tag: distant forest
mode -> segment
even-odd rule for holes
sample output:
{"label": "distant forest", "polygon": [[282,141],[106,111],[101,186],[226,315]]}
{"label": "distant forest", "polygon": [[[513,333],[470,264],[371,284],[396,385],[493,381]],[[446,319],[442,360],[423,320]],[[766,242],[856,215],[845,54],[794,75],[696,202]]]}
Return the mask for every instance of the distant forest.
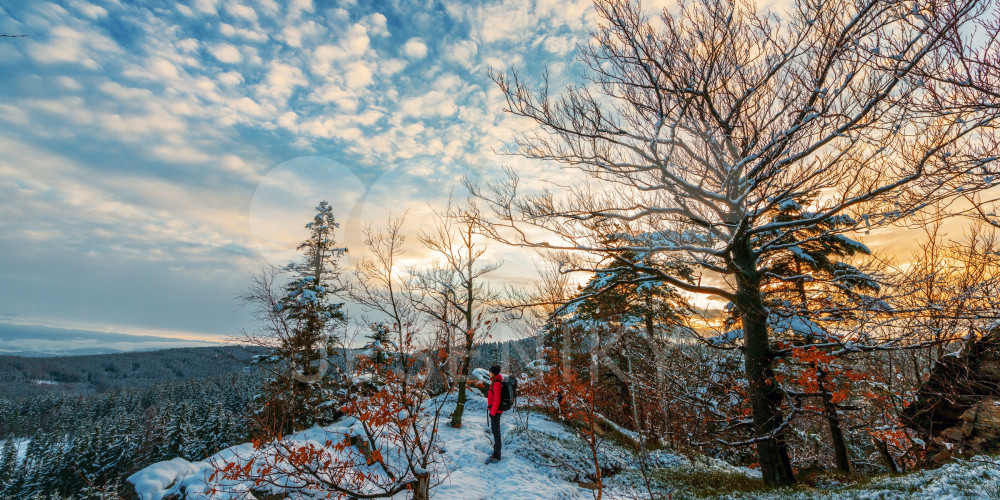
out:
{"label": "distant forest", "polygon": [[220,346],[67,357],[34,357],[0,356],[0,446],[0,498],[106,498],[108,493],[117,494],[124,478],[149,464],[179,456],[199,460],[221,447],[242,442],[246,436],[241,423],[261,381],[260,371],[249,367],[254,355],[263,353],[262,349],[237,346]]}
{"label": "distant forest", "polygon": [[239,372],[249,365],[254,356],[265,352],[260,348],[248,346],[216,346],[212,347],[177,348],[144,352],[130,352],[82,356],[48,357],[0,356],[0,399],[16,399],[22,397],[42,396],[57,392],[69,394],[86,394],[101,393],[112,389],[145,387],[188,378],[202,379],[212,376]]}
{"label": "distant forest", "polygon": [[[265,374],[251,364],[255,355],[266,353],[261,347],[221,346],[82,356],[37,358],[0,355],[0,498],[37,499],[93,499],[126,494],[125,478],[154,463],[179,457],[192,461],[204,459],[220,449],[249,441],[248,421]],[[518,341],[482,344],[474,355],[473,367],[502,362],[520,366],[536,353],[535,338]]]}

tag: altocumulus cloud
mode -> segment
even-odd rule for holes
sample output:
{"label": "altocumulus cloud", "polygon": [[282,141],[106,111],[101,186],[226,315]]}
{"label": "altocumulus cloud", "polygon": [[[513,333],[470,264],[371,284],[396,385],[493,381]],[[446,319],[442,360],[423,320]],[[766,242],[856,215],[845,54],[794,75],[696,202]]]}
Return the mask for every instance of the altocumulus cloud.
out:
{"label": "altocumulus cloud", "polygon": [[[570,48],[586,40],[591,14],[588,1],[415,2],[347,2],[202,0],[145,2],[38,1],[5,3],[0,9],[0,32],[30,35],[0,41],[0,247],[0,315],[22,322],[131,332],[182,331],[220,337],[251,326],[247,311],[235,309],[233,298],[245,285],[247,273],[266,263],[250,229],[250,201],[259,182],[277,165],[300,156],[322,156],[343,165],[357,180],[350,183],[360,204],[341,218],[383,213],[364,204],[415,210],[414,227],[426,222],[426,207],[441,205],[463,175],[488,176],[498,162],[494,152],[527,124],[502,113],[501,97],[485,74],[490,66],[503,69],[510,64],[551,69],[554,87],[575,76]],[[310,192],[292,200],[307,211],[324,193]],[[559,176],[536,169],[528,177]],[[287,221],[296,229],[303,221]]]}

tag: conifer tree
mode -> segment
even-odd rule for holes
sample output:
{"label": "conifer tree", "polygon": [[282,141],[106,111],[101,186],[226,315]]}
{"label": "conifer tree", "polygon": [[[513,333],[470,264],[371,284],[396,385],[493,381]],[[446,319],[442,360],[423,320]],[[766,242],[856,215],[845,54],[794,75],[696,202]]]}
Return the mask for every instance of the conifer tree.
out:
{"label": "conifer tree", "polygon": [[11,482],[17,467],[17,444],[12,433],[4,442],[2,450],[0,453],[0,493],[6,492],[8,484]]}
{"label": "conifer tree", "polygon": [[40,430],[31,435],[21,469],[24,471],[19,474],[17,489],[20,495],[29,496],[42,493],[45,484],[49,482],[50,471],[57,470],[54,466],[57,461],[61,451],[58,441],[53,433]]}
{"label": "conifer tree", "polygon": [[196,458],[201,459],[210,455],[230,444],[229,433],[225,411],[221,404],[217,404],[212,406],[207,417],[199,427],[197,433],[197,454]]}
{"label": "conifer tree", "polygon": [[161,460],[168,460],[177,457],[186,458],[190,458],[188,446],[190,442],[190,428],[187,417],[188,417],[186,409],[181,405],[175,405],[171,413],[169,421],[166,427],[160,454]]}
{"label": "conifer tree", "polygon": [[283,271],[292,275],[281,293],[275,291],[275,275],[266,273],[255,275],[250,289],[243,297],[245,301],[255,303],[259,308],[258,317],[265,322],[262,334],[247,335],[245,340],[270,348],[272,355],[260,357],[260,362],[268,368],[272,376],[264,390],[264,407],[258,410],[258,426],[266,433],[286,434],[294,430],[329,421],[332,417],[330,408],[337,406],[324,404],[334,397],[332,368],[327,361],[333,354],[333,339],[335,329],[345,318],[342,309],[343,304],[334,302],[340,270],[339,259],[347,250],[335,245],[334,231],[339,226],[328,203],[324,201],[317,206],[314,219],[305,226],[310,236],[298,246],[302,258],[288,264]]}
{"label": "conifer tree", "polygon": [[128,460],[131,456],[130,443],[127,439],[127,435],[122,432],[122,425],[102,427],[98,431],[94,440],[96,451],[92,469],[92,482],[96,485],[103,485],[123,475],[129,466],[135,466]]}
{"label": "conifer tree", "polygon": [[[653,378],[656,372],[655,361],[665,344],[667,337],[677,329],[685,326],[684,314],[691,308],[680,294],[656,275],[644,272],[643,267],[648,265],[641,254],[625,251],[597,270],[594,275],[569,303],[557,312],[548,325],[545,341],[547,348],[561,354],[561,360],[570,364],[576,373],[600,379],[600,391],[610,392],[604,401],[615,401],[620,404],[597,405],[610,415],[620,415],[619,421],[639,425],[635,381],[642,382]],[[672,271],[677,275],[684,275],[685,270],[679,268]],[[631,403],[622,408],[621,401]]]}
{"label": "conifer tree", "polygon": [[371,331],[368,335],[369,342],[363,346],[365,356],[370,360],[370,364],[376,381],[378,380],[381,373],[390,368],[393,362],[393,351],[392,332],[388,325],[381,323],[373,323],[371,326]]}
{"label": "conifer tree", "polygon": [[82,477],[93,483],[95,476],[94,472],[97,461],[97,455],[101,444],[94,433],[76,433],[68,450],[67,458],[60,468],[56,490],[66,494],[70,494],[78,490]]}
{"label": "conifer tree", "polygon": [[[785,250],[773,253],[762,264],[761,269],[764,274],[764,303],[769,313],[768,323],[775,335],[775,340],[799,348],[825,344],[825,351],[844,342],[857,311],[880,306],[881,302],[869,295],[879,291],[880,287],[875,278],[847,262],[856,256],[870,254],[868,247],[840,233],[857,225],[849,216],[830,217],[817,225],[782,231],[762,232],[758,238],[773,240]],[[818,396],[822,404],[820,410],[828,422],[836,466],[841,472],[851,473],[846,437],[841,425],[835,393],[839,378],[844,378],[840,365],[831,363],[833,356],[813,355],[806,361],[796,360],[794,355],[785,357],[787,362],[800,364],[799,370],[808,370],[805,380],[815,380],[815,388],[798,388],[802,396]],[[812,200],[807,197],[799,200],[788,200],[777,206],[771,216],[772,224],[778,225],[816,216],[806,208]],[[792,349],[791,353],[800,353],[803,349]]]}

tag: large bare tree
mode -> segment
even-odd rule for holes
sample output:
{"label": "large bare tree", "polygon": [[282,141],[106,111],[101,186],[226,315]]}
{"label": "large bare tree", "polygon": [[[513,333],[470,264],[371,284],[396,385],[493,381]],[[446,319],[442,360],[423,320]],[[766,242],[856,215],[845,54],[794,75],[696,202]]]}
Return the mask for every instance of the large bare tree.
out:
{"label": "large bare tree", "polygon": [[[996,15],[997,3],[977,0],[796,0],[781,13],[760,11],[749,0],[683,2],[650,21],[636,1],[596,0],[599,26],[579,53],[589,81],[552,95],[546,82],[537,92],[515,71],[492,75],[507,100],[507,111],[534,120],[539,127],[517,139],[515,152],[531,158],[554,161],[589,175],[589,184],[526,192],[513,169],[506,180],[473,187],[483,215],[491,218],[481,229],[494,238],[517,245],[644,257],[632,265],[681,289],[730,300],[739,316],[734,335],[741,336],[752,414],[748,422],[766,485],[795,482],[784,436],[789,420],[782,410],[784,396],[772,372],[776,354],[762,292],[762,264],[772,253],[796,251],[798,242],[788,236],[809,227],[813,238],[849,235],[856,230],[901,223],[939,200],[945,207],[958,194],[984,189],[984,176],[994,175],[998,167],[994,133],[998,113],[994,97],[979,87],[996,80],[994,41],[973,35],[974,19]],[[785,204],[808,198],[814,201],[794,220],[778,221],[769,216]],[[705,276],[686,280],[667,271],[674,265],[689,265]],[[956,53],[976,55],[960,59],[969,71],[956,71]]]}

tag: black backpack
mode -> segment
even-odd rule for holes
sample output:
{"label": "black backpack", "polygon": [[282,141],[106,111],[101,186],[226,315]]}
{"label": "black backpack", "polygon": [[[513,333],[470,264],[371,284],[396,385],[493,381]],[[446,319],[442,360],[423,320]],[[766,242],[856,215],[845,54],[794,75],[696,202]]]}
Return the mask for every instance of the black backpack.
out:
{"label": "black backpack", "polygon": [[505,411],[510,410],[515,404],[516,400],[517,380],[514,378],[504,378],[502,382],[501,391],[501,397],[499,405],[499,411]]}

